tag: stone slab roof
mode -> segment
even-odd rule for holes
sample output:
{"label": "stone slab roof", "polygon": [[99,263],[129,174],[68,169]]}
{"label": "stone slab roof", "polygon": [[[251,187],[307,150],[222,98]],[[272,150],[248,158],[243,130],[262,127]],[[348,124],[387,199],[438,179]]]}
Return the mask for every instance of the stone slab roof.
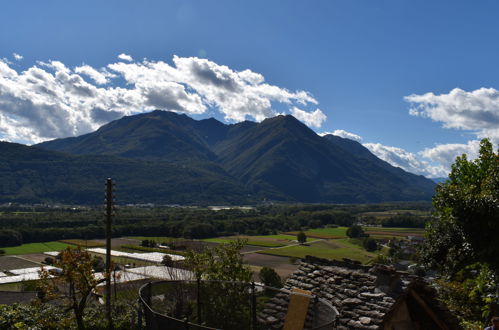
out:
{"label": "stone slab roof", "polygon": [[[394,268],[382,265],[367,266],[351,260],[340,261],[321,259],[307,256],[301,263],[299,267],[288,279],[285,284],[286,290],[294,287],[310,291],[315,295],[327,299],[339,311],[338,325],[337,329],[380,329],[389,317],[397,302],[404,298],[410,290],[416,290],[417,294],[427,305],[431,307],[442,320],[451,329],[460,329],[457,319],[436,299],[436,291],[419,277],[403,272],[396,271]],[[283,309],[276,303],[277,299],[271,302],[271,308],[267,308],[266,314],[271,316],[274,308],[276,314],[283,313]]]}

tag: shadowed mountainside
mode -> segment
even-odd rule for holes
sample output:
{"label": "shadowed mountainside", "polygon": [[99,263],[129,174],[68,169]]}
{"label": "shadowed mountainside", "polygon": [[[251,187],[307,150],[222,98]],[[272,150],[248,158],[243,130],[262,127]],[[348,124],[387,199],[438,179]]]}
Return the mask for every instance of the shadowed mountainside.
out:
{"label": "shadowed mountainside", "polygon": [[[165,178],[173,176],[177,179],[186,176],[182,169],[193,171],[186,181],[193,183],[182,188],[184,192],[190,190],[190,203],[196,203],[201,200],[198,195],[224,194],[223,200],[241,201],[250,199],[256,201],[266,199],[285,201],[342,203],[423,200],[429,200],[434,192],[435,183],[423,177],[408,173],[381,160],[357,142],[332,135],[321,137],[292,116],[279,116],[256,123],[246,121],[228,126],[212,118],[198,121],[187,116],[164,111],[154,111],[150,113],[125,117],[103,126],[96,131],[82,136],[55,140],[42,143],[36,146],[49,150],[73,154],[74,156],[59,154],[75,164],[86,157],[98,155],[107,159],[118,159],[125,164],[135,164],[135,185],[140,183],[140,176],[151,170],[141,166],[157,167]],[[216,181],[220,187],[227,185],[228,189],[208,190],[196,186],[195,181]],[[161,189],[163,196],[154,199],[169,201],[175,193],[166,193],[166,189]],[[141,193],[137,192],[136,197],[142,200]],[[229,199],[228,192],[235,194]],[[240,189],[236,194],[233,189]]]}

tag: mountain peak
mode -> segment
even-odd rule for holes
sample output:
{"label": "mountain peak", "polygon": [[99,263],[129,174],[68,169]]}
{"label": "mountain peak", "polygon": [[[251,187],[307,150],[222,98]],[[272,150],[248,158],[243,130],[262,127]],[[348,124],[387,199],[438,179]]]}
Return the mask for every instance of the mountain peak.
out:
{"label": "mountain peak", "polygon": [[[292,115],[281,115],[266,119],[259,123],[248,121],[227,125],[213,118],[195,120],[185,115],[164,111],[154,111],[147,114],[125,117],[105,125],[95,132],[83,136],[46,142],[38,146],[51,150],[77,154],[113,155],[122,157],[165,162],[182,165],[197,164],[201,167],[234,178],[256,197],[287,201],[314,202],[337,202],[341,203],[416,200],[427,200],[432,196],[435,183],[396,168],[381,160],[360,144],[354,141],[334,136],[321,137]],[[201,174],[199,180],[204,180]]]}

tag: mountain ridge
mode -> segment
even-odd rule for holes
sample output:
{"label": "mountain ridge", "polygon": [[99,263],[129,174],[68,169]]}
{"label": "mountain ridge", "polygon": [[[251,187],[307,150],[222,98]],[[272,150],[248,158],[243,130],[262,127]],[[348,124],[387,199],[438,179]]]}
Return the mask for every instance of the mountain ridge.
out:
{"label": "mountain ridge", "polygon": [[190,167],[193,163],[197,169],[209,168],[220,181],[223,176],[225,182],[239,183],[242,195],[249,196],[255,201],[266,199],[290,202],[326,202],[339,203],[429,200],[433,194],[435,183],[428,179],[406,172],[379,159],[358,142],[335,136],[319,136],[305,125],[290,115],[269,118],[259,123],[245,122],[234,124],[224,124],[212,118],[200,120],[170,112],[157,110],[149,113],[124,117],[104,125],[96,131],[82,136],[48,141],[33,147],[83,156],[95,155],[116,157]]}

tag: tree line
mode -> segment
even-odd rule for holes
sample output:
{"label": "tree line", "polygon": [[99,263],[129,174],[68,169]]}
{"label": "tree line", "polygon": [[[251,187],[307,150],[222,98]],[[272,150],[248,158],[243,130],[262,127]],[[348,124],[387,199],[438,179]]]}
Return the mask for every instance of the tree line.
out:
{"label": "tree line", "polygon": [[[147,208],[135,207],[119,207],[113,222],[112,235],[116,237],[125,236],[160,236],[194,238],[204,238],[237,234],[252,235],[265,235],[285,231],[294,231],[310,228],[317,228],[329,225],[350,226],[358,220],[363,212],[371,212],[410,208],[430,210],[429,203],[383,203],[385,204],[347,205],[264,205],[249,209],[227,209],[216,211],[204,208],[154,207]],[[15,212],[10,208],[0,208],[0,241],[3,246],[13,246],[25,243],[77,238],[82,239],[104,238],[104,220],[102,208],[85,208],[80,210],[70,209],[33,208],[23,209],[18,206]]]}

